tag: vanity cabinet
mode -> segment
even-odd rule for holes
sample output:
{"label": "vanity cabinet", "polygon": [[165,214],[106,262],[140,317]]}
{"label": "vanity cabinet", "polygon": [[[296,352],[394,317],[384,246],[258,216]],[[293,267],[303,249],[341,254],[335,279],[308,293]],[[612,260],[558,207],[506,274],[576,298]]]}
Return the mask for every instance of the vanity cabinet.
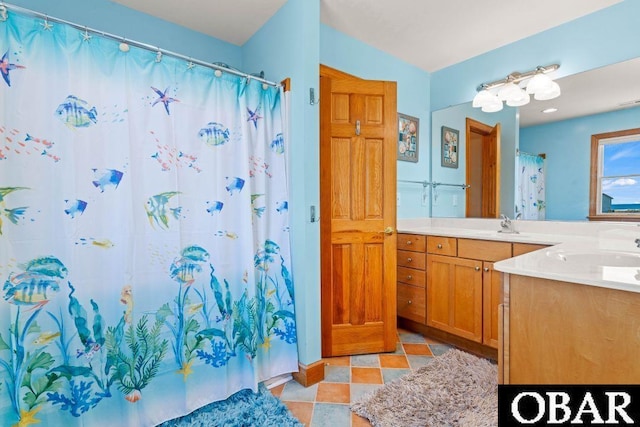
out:
{"label": "vanity cabinet", "polygon": [[[429,253],[427,259],[428,269],[427,292],[427,325],[497,349],[498,345],[498,308],[500,301],[501,274],[493,270],[493,262],[512,257],[512,243],[469,239],[456,239],[457,253],[446,257]],[[429,245],[430,235],[427,239]]]}
{"label": "vanity cabinet", "polygon": [[397,243],[397,312],[398,316],[465,339],[493,349],[498,349],[499,313],[503,275],[492,267],[495,262],[546,247],[541,245],[438,236],[399,233]]}
{"label": "vanity cabinet", "polygon": [[505,384],[640,384],[640,364],[638,358],[640,343],[638,336],[640,329],[640,293],[505,273],[504,303],[502,307],[504,327],[499,352],[499,382]]}
{"label": "vanity cabinet", "polygon": [[426,236],[422,235],[404,234],[398,234],[397,245],[397,312],[398,316],[412,320],[416,322],[424,324],[426,311],[425,299],[426,277],[426,254],[425,250],[426,242]]}

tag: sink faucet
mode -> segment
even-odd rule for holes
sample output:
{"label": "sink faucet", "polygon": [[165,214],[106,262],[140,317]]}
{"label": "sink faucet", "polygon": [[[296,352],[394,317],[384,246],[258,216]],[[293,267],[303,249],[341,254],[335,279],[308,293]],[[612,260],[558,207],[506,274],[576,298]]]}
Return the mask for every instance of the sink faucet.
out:
{"label": "sink faucet", "polygon": [[640,238],[636,238],[638,239],[635,239],[635,242],[638,248],[640,248]]}
{"label": "sink faucet", "polygon": [[[503,220],[500,222],[501,230],[500,229],[499,232],[506,233],[517,233],[514,228],[513,224],[511,220],[507,215],[501,214],[500,218]],[[516,220],[518,217],[517,215]]]}

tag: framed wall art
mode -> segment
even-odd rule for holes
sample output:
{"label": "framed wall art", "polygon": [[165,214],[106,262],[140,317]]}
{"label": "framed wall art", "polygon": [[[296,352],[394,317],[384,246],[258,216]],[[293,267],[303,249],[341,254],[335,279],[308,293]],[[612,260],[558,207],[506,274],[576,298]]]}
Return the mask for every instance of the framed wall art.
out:
{"label": "framed wall art", "polygon": [[441,164],[443,167],[458,168],[459,131],[442,125],[441,150]]}
{"label": "framed wall art", "polygon": [[404,114],[398,113],[398,131],[397,154],[398,160],[413,162],[418,162],[419,136],[419,119]]}

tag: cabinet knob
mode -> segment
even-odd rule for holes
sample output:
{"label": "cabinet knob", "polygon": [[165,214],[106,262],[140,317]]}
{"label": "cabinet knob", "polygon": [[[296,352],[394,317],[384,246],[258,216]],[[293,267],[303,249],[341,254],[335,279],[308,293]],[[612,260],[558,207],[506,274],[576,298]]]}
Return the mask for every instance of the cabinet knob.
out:
{"label": "cabinet knob", "polygon": [[407,262],[412,262],[412,258],[410,257],[408,257],[407,260]]}
{"label": "cabinet knob", "polygon": [[407,302],[408,305],[412,304],[412,300],[408,300],[408,304]]}
{"label": "cabinet knob", "polygon": [[480,267],[478,266],[476,266],[475,269],[475,271],[480,271]]}
{"label": "cabinet knob", "polygon": [[406,241],[408,242],[405,244],[410,245],[412,244],[412,241]]}
{"label": "cabinet knob", "polygon": [[438,249],[442,249],[443,245],[442,247],[442,244],[438,244],[437,247]]}
{"label": "cabinet knob", "polygon": [[488,272],[489,270],[489,268],[488,267],[484,267],[483,271],[484,269],[484,272]]}
{"label": "cabinet knob", "polygon": [[407,280],[412,280],[412,275],[408,275],[407,278]]}

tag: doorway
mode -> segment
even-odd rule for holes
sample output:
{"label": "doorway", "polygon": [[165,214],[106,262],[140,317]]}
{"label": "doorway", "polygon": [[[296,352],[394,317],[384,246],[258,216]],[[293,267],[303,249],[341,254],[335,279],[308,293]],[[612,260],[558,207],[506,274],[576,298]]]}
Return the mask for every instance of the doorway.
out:
{"label": "doorway", "polygon": [[481,218],[498,218],[500,210],[500,122],[493,126],[488,125],[470,118],[466,118],[466,183],[471,186],[466,190],[466,217]]}

